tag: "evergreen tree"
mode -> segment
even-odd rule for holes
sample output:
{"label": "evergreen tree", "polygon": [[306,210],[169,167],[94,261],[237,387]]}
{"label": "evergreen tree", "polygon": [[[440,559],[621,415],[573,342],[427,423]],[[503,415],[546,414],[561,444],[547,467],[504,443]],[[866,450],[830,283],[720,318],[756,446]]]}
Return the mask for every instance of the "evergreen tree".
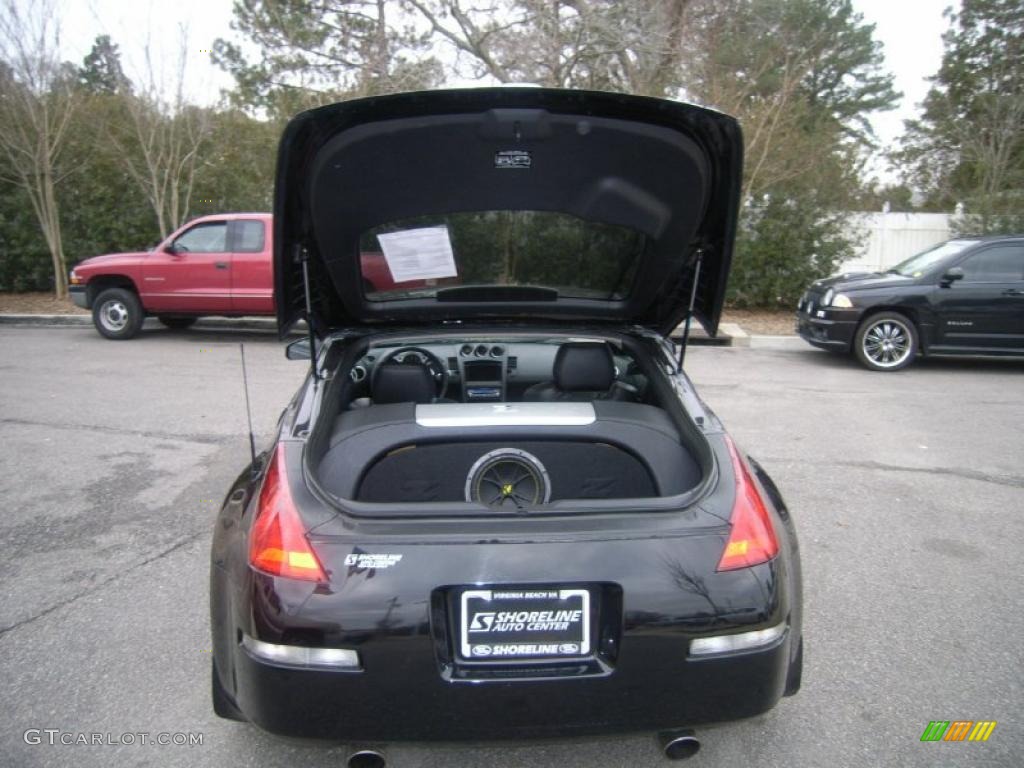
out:
{"label": "evergreen tree", "polygon": [[104,93],[109,94],[131,92],[130,80],[124,74],[120,57],[119,46],[113,43],[108,35],[98,35],[90,51],[83,60],[83,64],[78,71],[78,80],[82,87],[90,93]]}
{"label": "evergreen tree", "polygon": [[1024,229],[1024,5],[1018,0],[964,0],[959,14],[949,13],[951,25],[943,37],[945,51],[940,68],[933,78],[920,120],[909,121],[900,158],[908,166],[908,180],[927,194],[930,203],[949,209],[962,202],[967,213],[959,223],[960,228],[984,233]]}

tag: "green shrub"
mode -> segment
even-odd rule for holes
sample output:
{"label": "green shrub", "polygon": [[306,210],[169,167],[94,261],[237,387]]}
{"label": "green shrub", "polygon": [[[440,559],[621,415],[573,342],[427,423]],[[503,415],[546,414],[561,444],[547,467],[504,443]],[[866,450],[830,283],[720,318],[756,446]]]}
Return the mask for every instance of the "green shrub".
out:
{"label": "green shrub", "polygon": [[53,289],[53,271],[51,258],[38,226],[27,196],[23,191],[11,185],[3,185],[0,189],[0,292],[48,291]]}
{"label": "green shrub", "polygon": [[742,209],[727,295],[727,305],[739,308],[792,308],[810,282],[833,273],[843,261],[854,256],[857,243],[848,230],[845,214],[824,211],[816,203],[812,194],[768,195],[760,201],[747,204]]}

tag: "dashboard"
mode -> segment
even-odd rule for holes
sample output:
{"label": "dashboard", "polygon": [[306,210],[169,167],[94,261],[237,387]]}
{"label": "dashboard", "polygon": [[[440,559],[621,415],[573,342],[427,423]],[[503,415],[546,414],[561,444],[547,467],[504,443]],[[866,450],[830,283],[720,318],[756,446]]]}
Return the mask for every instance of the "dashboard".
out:
{"label": "dashboard", "polygon": [[[364,384],[368,394],[374,366],[382,360],[395,363],[432,366],[432,362],[418,350],[428,352],[444,367],[448,380],[445,397],[462,402],[502,402],[517,399],[525,389],[535,384],[552,380],[554,363],[560,344],[545,342],[509,342],[502,340],[474,340],[455,343],[422,343],[395,354],[396,350],[401,350],[407,345],[395,345],[391,347],[375,347],[354,366],[350,374],[355,382]],[[629,356],[615,355],[616,373],[627,370],[631,360]]]}

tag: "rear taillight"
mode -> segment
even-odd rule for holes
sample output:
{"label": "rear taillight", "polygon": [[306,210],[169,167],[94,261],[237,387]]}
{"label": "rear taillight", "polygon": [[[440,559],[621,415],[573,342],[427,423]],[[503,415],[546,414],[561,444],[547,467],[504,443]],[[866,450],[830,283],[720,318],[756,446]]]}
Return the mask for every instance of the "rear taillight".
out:
{"label": "rear taillight", "polygon": [[736,494],[730,522],[731,529],[727,544],[718,565],[717,571],[730,570],[753,566],[770,560],[778,554],[778,545],[771,518],[754,481],[731,439],[725,437],[730,454],[735,478]]}
{"label": "rear taillight", "polygon": [[255,569],[271,575],[311,581],[327,581],[325,574],[306,537],[306,531],[292,499],[285,474],[284,446],[279,443],[271,458],[257,504],[256,517],[251,531],[249,554],[250,564]]}

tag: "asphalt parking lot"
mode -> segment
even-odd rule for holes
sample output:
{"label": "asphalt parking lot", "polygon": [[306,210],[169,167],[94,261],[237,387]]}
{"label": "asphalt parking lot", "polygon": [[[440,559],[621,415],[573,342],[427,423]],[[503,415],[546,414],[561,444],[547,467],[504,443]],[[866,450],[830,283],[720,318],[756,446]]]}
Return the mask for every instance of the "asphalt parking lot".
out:
{"label": "asphalt parking lot", "polygon": [[[804,690],[763,717],[701,732],[704,748],[688,765],[858,766],[1019,765],[1024,748],[1024,615],[1021,604],[1024,533],[1024,362],[930,360],[897,374],[874,374],[826,353],[796,346],[783,349],[693,348],[686,364],[700,391],[740,443],[770,471],[792,508],[801,538],[806,596]],[[254,417],[263,445],[305,370],[302,363],[287,361],[275,337],[255,333],[151,330],[129,343],[106,342],[90,328],[0,328],[0,543],[0,766],[343,766],[347,750],[284,744],[245,725],[215,719],[209,704],[207,561],[211,525],[224,492],[248,459],[238,342],[246,342]],[[665,766],[649,733],[572,742],[391,746],[390,766]],[[26,729],[57,729],[64,733],[201,733],[203,745],[68,745],[26,744]],[[920,743],[920,735],[930,720],[997,720],[988,743]]]}

